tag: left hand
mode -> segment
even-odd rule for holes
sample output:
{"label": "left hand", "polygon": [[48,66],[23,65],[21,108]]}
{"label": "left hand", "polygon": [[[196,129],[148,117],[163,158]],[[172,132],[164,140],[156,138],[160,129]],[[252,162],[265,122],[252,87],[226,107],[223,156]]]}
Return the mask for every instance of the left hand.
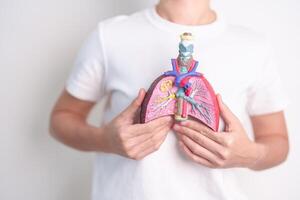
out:
{"label": "left hand", "polygon": [[210,168],[218,168],[241,167],[248,167],[255,163],[259,156],[256,146],[256,143],[250,140],[247,135],[240,121],[222,101],[220,94],[218,94],[217,98],[220,110],[220,114],[225,123],[225,130],[221,132],[216,132],[199,122],[192,120],[184,121],[174,125],[173,128],[179,137],[179,144],[185,153],[194,161]]}

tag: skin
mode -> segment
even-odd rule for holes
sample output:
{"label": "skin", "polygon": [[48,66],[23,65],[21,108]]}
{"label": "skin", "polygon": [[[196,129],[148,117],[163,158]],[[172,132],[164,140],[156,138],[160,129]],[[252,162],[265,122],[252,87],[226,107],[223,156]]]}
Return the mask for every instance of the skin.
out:
{"label": "skin", "polygon": [[255,141],[251,141],[248,137],[240,121],[222,100],[220,94],[217,94],[217,98],[220,110],[220,114],[225,123],[225,130],[220,132],[215,132],[201,123],[193,120],[188,120],[178,124],[174,124],[173,129],[177,133],[179,140],[179,145],[189,158],[202,165],[212,168],[220,168],[243,167],[255,170],[261,170],[270,168],[279,164],[284,161],[287,157],[289,146],[286,126],[283,111],[270,114],[254,116],[251,117],[251,121],[254,129]]}
{"label": "skin", "polygon": [[169,21],[179,24],[186,25],[194,25],[209,24],[216,20],[216,13],[210,8],[210,4],[209,0],[162,0],[157,4],[156,9],[157,13],[162,17],[168,20]]}
{"label": "skin", "polygon": [[[263,115],[251,116],[251,122],[254,130],[255,140],[251,141],[248,137],[240,121],[222,100],[220,94],[217,95],[221,116],[225,123],[225,130],[221,132],[214,132],[199,122],[192,120],[188,120],[182,123],[174,123],[171,117],[164,117],[145,124],[139,124],[135,119],[145,94],[145,90],[141,88],[138,95],[129,106],[110,122],[100,127],[95,127],[88,124],[86,120],[89,113],[95,104],[94,102],[82,101],[72,96],[65,90],[63,90],[52,111],[50,122],[50,132],[56,139],[69,146],[80,150],[89,151],[97,151],[113,153],[133,159],[139,160],[159,149],[170,129],[172,129],[178,134],[178,142],[181,148],[189,158],[199,164],[211,168],[245,167],[254,170],[262,170],[270,168],[280,164],[287,158],[289,148],[288,133],[283,111]],[[210,9],[208,0],[161,0],[156,7],[158,14],[162,17],[172,22],[187,25],[196,25],[212,23],[216,18],[216,13]]]}
{"label": "skin", "polygon": [[139,160],[143,158],[147,155],[159,149],[165,138],[173,123],[172,117],[168,116],[143,124],[137,123],[135,120],[146,93],[144,89],[140,89],[138,96],[132,101],[132,103],[110,122],[100,127],[95,127],[88,124],[86,120],[89,112],[95,104],[95,103],[80,100],[72,96],[65,90],[63,91],[54,108],[51,115],[50,128],[50,132],[56,139],[69,146],[84,151],[98,151],[117,154],[126,157],[136,160]]}

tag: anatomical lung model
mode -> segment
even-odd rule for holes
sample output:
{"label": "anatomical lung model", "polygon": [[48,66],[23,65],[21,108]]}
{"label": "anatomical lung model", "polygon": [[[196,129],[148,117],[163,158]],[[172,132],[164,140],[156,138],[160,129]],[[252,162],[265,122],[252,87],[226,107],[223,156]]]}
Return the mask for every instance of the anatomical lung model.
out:
{"label": "anatomical lung model", "polygon": [[198,61],[194,60],[192,55],[193,53],[193,37],[191,33],[183,33],[180,37],[181,40],[179,44],[179,54],[177,59],[171,59],[172,71],[165,72],[154,81],[148,90],[143,102],[140,115],[140,121],[144,123],[163,116],[170,115],[174,115],[175,120],[182,121],[187,119],[190,117],[201,122],[213,130],[217,132],[219,124],[219,108],[216,100],[216,96],[213,89],[202,73],[196,72],[198,65]]}

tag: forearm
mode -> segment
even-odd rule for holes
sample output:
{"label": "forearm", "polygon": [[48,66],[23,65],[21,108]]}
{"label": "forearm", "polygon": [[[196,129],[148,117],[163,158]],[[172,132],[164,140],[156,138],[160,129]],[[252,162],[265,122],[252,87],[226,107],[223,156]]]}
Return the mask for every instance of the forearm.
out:
{"label": "forearm", "polygon": [[50,131],[51,135],[61,142],[73,148],[84,151],[101,151],[103,144],[102,138],[103,132],[102,128],[95,127],[88,124],[84,118],[80,116],[70,112],[58,111],[52,115],[50,125]]}
{"label": "forearm", "polygon": [[258,138],[255,139],[254,148],[253,146],[255,152],[257,156],[257,158],[252,165],[248,167],[253,170],[262,170],[270,168],[280,164],[281,163],[286,160],[288,154],[289,148],[288,138],[278,135],[269,135],[271,136],[266,136]]}

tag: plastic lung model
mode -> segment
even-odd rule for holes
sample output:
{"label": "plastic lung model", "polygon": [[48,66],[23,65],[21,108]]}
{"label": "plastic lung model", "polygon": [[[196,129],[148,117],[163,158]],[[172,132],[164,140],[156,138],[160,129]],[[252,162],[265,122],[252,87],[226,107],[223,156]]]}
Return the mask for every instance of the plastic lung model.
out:
{"label": "plastic lung model", "polygon": [[187,120],[190,117],[201,122],[213,130],[217,132],[219,124],[219,108],[216,99],[215,93],[212,87],[202,73],[196,72],[198,65],[198,61],[194,60],[192,56],[193,51],[192,36],[190,33],[183,33],[181,36],[181,41],[179,45],[179,56],[175,59],[171,59],[172,67],[172,71],[165,72],[153,82],[147,92],[141,107],[140,120],[143,123],[148,122],[157,118],[168,115],[174,115],[176,121],[181,121]]}

